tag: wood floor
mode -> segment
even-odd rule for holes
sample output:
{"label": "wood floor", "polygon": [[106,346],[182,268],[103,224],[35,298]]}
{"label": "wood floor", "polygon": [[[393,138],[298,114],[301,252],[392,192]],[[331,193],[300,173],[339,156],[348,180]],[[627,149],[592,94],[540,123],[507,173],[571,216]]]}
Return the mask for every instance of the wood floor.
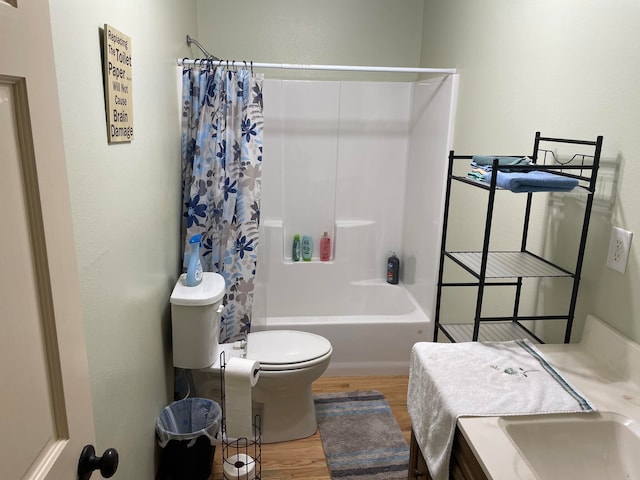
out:
{"label": "wood floor", "polygon": [[[300,440],[262,445],[262,480],[284,480],[288,479],[305,480],[331,480],[325,460],[320,436],[317,431],[313,436]],[[314,393],[337,392],[344,392],[358,390],[377,390],[384,394],[408,443],[410,438],[410,422],[406,406],[406,397],[408,380],[408,376],[372,376],[370,377],[333,377],[321,378],[312,384]],[[210,480],[222,480],[221,448],[216,448],[214,463],[214,470]]]}

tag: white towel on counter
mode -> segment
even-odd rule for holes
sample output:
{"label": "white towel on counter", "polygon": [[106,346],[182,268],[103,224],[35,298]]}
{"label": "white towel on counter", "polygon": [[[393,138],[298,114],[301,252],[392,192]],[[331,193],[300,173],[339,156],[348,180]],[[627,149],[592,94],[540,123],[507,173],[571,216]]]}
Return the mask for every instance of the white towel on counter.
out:
{"label": "white towel on counter", "polygon": [[595,408],[586,398],[569,385],[532,344],[524,339],[505,342],[471,342],[448,344],[421,342],[413,346],[411,357],[407,404],[415,436],[434,480],[447,480],[449,476],[449,463],[457,419],[461,416],[502,416],[559,413],[594,412]]}

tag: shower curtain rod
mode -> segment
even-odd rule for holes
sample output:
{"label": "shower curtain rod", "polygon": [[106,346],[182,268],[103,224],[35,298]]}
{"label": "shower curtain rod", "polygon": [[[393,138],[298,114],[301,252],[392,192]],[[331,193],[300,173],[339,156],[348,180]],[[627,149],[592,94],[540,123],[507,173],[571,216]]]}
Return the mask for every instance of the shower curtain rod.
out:
{"label": "shower curtain rod", "polygon": [[193,65],[201,62],[203,63],[207,62],[226,66],[239,67],[273,68],[303,70],[321,70],[344,71],[392,72],[397,73],[425,73],[456,74],[456,68],[431,68],[409,67],[360,66],[356,65],[325,65],[303,64],[271,63],[236,61],[216,60],[212,58],[200,60],[185,58],[176,60],[179,66],[186,65]]}
{"label": "shower curtain rod", "polygon": [[191,46],[192,43],[206,55],[206,59],[202,60],[197,59],[193,60],[186,58],[177,60],[178,66],[189,65],[193,65],[200,62],[218,63],[222,65],[236,67],[249,66],[259,68],[278,68],[282,69],[315,70],[352,71],[387,72],[404,73],[425,73],[456,74],[456,68],[431,68],[409,67],[358,66],[340,65],[322,65],[304,64],[270,63],[221,60],[211,54],[195,39],[187,35],[186,40],[187,46]]}

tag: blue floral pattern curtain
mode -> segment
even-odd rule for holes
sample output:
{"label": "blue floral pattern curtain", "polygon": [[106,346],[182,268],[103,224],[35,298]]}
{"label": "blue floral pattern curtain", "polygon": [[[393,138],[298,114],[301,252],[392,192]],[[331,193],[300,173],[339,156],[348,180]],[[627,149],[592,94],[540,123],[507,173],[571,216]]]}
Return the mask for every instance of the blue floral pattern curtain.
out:
{"label": "blue floral pattern curtain", "polygon": [[183,250],[189,238],[202,232],[201,255],[203,270],[220,273],[226,281],[226,290],[221,320],[220,343],[233,340],[242,332],[248,332],[250,328],[257,259],[260,206],[262,150],[263,140],[262,87],[263,77],[245,68],[228,68],[203,65],[183,68],[182,157],[183,218]]}

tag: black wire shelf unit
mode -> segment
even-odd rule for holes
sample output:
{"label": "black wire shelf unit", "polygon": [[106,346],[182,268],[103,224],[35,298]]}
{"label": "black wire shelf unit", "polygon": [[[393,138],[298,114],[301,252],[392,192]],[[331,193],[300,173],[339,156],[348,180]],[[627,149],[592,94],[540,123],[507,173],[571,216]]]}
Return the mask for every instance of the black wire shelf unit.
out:
{"label": "black wire shelf unit", "polygon": [[[484,182],[459,174],[463,161],[468,167],[473,155],[456,155],[450,150],[447,177],[436,300],[434,341],[438,341],[438,336],[441,332],[450,342],[473,341],[502,341],[525,338],[537,343],[545,343],[532,330],[530,321],[565,320],[564,343],[570,342],[590,219],[595,191],[603,138],[599,135],[595,141],[544,137],[536,131],[532,155],[508,155],[512,157],[528,157],[532,160],[528,166],[501,165],[497,159],[493,160],[492,171],[526,171],[539,170],[578,180],[578,186],[570,192],[552,195],[580,195],[585,198],[581,203],[583,210],[582,227],[579,237],[575,265],[570,269],[564,268],[528,249],[533,202],[538,192],[516,193],[500,188],[497,184],[497,174],[493,174],[489,182]],[[482,247],[474,251],[451,251],[447,249],[447,234],[450,224],[457,219],[450,218],[452,187],[454,182],[485,190],[487,195]],[[560,313],[552,315],[526,315],[521,313],[521,301],[523,294],[523,279],[564,278],[571,282],[568,308]],[[513,251],[490,251],[491,234],[496,199],[504,195],[526,195],[526,203],[524,207],[520,249]],[[442,322],[443,290],[452,287],[476,287],[475,309],[473,320],[467,319],[461,323],[455,323],[449,320]],[[511,316],[483,316],[483,306],[488,288],[497,287],[513,287],[513,310]],[[445,271],[455,264],[474,279],[468,282],[445,281]],[[573,149],[581,153],[558,156],[557,149]]]}

